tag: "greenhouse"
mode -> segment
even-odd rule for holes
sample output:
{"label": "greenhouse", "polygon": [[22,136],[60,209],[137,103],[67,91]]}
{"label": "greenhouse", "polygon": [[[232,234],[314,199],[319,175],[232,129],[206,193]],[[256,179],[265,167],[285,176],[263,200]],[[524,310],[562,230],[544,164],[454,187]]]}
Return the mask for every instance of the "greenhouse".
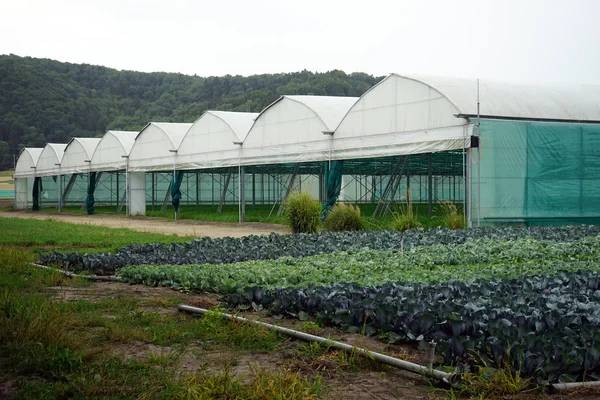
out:
{"label": "greenhouse", "polygon": [[151,122],[139,132],[108,131],[101,139],[75,138],[67,145],[49,144],[43,149],[23,149],[15,173],[15,208],[76,206],[94,213],[94,204],[111,206],[130,215],[144,215],[148,210],[177,210],[181,207],[213,207],[217,214],[226,206],[238,206],[240,222],[245,220],[245,206],[266,207],[270,214],[281,214],[286,197],[294,191],[309,192],[329,209],[336,201],[372,205],[371,215],[385,215],[410,196],[415,203],[425,204],[429,214],[437,202],[446,201],[461,205],[469,225],[512,224],[553,224],[571,222],[596,222],[600,220],[600,107],[600,85],[535,85],[391,74],[358,98],[321,96],[282,96],[259,113],[207,111],[192,124]]}

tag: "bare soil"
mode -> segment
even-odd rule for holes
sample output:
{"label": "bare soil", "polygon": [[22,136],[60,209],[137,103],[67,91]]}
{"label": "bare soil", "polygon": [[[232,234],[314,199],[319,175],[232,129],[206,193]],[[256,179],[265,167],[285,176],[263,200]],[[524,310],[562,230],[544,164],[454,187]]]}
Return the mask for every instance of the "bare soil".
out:
{"label": "bare soil", "polygon": [[[153,357],[173,357],[177,359],[176,366],[182,374],[203,372],[212,373],[220,373],[225,369],[240,379],[249,379],[256,370],[277,371],[284,368],[310,378],[321,376],[325,387],[324,399],[432,399],[437,398],[429,389],[429,382],[418,375],[390,367],[385,367],[355,372],[341,369],[333,362],[328,363],[326,357],[318,362],[311,362],[298,357],[298,347],[305,342],[288,339],[275,351],[257,354],[226,348],[209,343],[193,342],[183,349],[136,341],[112,344],[105,350],[121,357],[138,361],[145,361]],[[219,304],[219,296],[215,294],[189,294],[177,292],[167,288],[154,288],[117,282],[95,282],[86,287],[60,286],[46,288],[55,293],[59,301],[85,300],[94,302],[121,296],[130,296],[139,299],[143,311],[174,315],[178,312],[176,307],[160,305],[164,301],[170,301],[176,298],[179,302],[203,308],[210,308]],[[373,338],[341,332],[331,328],[321,328],[317,334],[347,343],[358,345],[371,351],[381,351],[412,360],[422,359],[425,355],[416,356],[417,350],[395,346],[389,346]],[[276,321],[263,311],[244,313],[245,317],[302,330],[302,323],[296,320],[286,319]],[[105,318],[113,318],[111,314]]]}
{"label": "bare soil", "polygon": [[99,214],[93,215],[87,215],[63,213],[43,211],[39,212],[23,211],[11,211],[9,212],[0,212],[0,217],[58,221],[77,224],[100,226],[111,228],[126,228],[136,231],[163,234],[172,234],[180,236],[209,237],[241,237],[251,235],[260,235],[274,233],[284,234],[290,232],[284,225],[260,223],[246,223],[242,224],[222,222],[207,222],[192,220],[186,220],[172,221],[164,218],[154,217],[128,217],[124,216]]}
{"label": "bare soil", "polygon": [[[340,368],[332,354],[311,360],[298,355],[299,346],[305,342],[288,339],[275,351],[257,354],[216,346],[212,343],[193,342],[184,348],[156,345],[139,341],[112,344],[105,350],[125,358],[144,361],[152,357],[172,357],[176,360],[174,365],[182,374],[209,373],[220,373],[226,369],[236,377],[246,380],[257,370],[276,371],[284,368],[312,379],[321,376],[326,389],[322,397],[328,399],[436,399],[443,398],[443,392],[433,391],[432,382],[418,375],[403,370],[374,363],[368,368],[355,372]],[[168,288],[157,288],[114,282],[96,282],[84,287],[60,286],[49,288],[61,301],[82,300],[95,301],[122,296],[132,296],[138,299],[143,310],[147,312],[156,312],[167,315],[175,315],[179,312],[176,307],[164,304],[178,302],[202,308],[210,308],[219,304],[219,296],[211,293],[195,294],[181,293]],[[413,346],[389,345],[373,337],[343,332],[333,328],[321,328],[312,333],[423,365],[427,364],[427,354]],[[532,394],[505,398],[514,399],[587,400],[600,398],[600,391],[585,389],[566,394],[543,396]],[[277,320],[263,311],[243,313],[244,317],[306,331],[302,322],[292,319]],[[14,391],[14,382],[0,380],[0,396]],[[115,316],[105,315],[110,318]]]}

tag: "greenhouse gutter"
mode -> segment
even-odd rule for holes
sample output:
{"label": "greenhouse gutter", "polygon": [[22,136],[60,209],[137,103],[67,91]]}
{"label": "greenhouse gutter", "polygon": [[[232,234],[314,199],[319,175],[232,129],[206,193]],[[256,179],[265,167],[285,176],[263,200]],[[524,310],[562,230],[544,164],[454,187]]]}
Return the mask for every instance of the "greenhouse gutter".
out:
{"label": "greenhouse gutter", "polygon": [[179,310],[195,314],[216,313],[227,319],[236,321],[252,323],[297,339],[313,342],[326,344],[328,346],[341,350],[355,352],[362,356],[385,364],[403,369],[428,377],[437,379],[450,385],[456,387],[460,381],[460,374],[448,373],[406,361],[395,358],[379,353],[369,351],[365,349],[329,339],[279,326],[249,319],[229,314],[217,312],[182,304],[178,305]]}
{"label": "greenhouse gutter", "polygon": [[517,121],[532,122],[543,122],[566,123],[596,124],[600,124],[600,120],[589,120],[567,119],[546,118],[534,117],[525,117],[507,116],[487,115],[467,114],[462,114],[460,113],[455,115],[456,118],[474,119],[503,120]]}

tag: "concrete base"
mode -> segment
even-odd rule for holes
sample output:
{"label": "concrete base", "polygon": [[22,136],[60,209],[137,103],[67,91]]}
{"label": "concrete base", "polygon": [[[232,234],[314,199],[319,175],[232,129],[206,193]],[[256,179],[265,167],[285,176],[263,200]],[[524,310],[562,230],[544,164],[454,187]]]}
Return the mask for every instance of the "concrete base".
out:
{"label": "concrete base", "polygon": [[28,193],[27,178],[14,178],[14,209],[24,209],[28,208]]}
{"label": "concrete base", "polygon": [[132,216],[141,215],[145,215],[146,209],[146,187],[145,172],[134,172],[128,174],[129,183],[128,186],[129,189],[128,194],[128,215]]}

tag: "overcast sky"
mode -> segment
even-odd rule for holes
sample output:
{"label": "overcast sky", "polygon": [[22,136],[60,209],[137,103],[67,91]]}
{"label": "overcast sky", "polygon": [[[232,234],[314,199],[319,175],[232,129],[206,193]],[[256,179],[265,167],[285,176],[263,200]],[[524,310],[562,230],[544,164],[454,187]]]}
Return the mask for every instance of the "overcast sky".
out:
{"label": "overcast sky", "polygon": [[76,63],[97,64],[124,70],[178,72],[203,76],[233,74],[245,75],[308,70],[321,72],[336,69],[382,75],[390,72],[487,78],[516,81],[600,83],[600,0],[428,0],[362,1],[298,0],[294,1],[232,0],[211,1],[173,0],[0,0],[0,54],[41,57]]}

